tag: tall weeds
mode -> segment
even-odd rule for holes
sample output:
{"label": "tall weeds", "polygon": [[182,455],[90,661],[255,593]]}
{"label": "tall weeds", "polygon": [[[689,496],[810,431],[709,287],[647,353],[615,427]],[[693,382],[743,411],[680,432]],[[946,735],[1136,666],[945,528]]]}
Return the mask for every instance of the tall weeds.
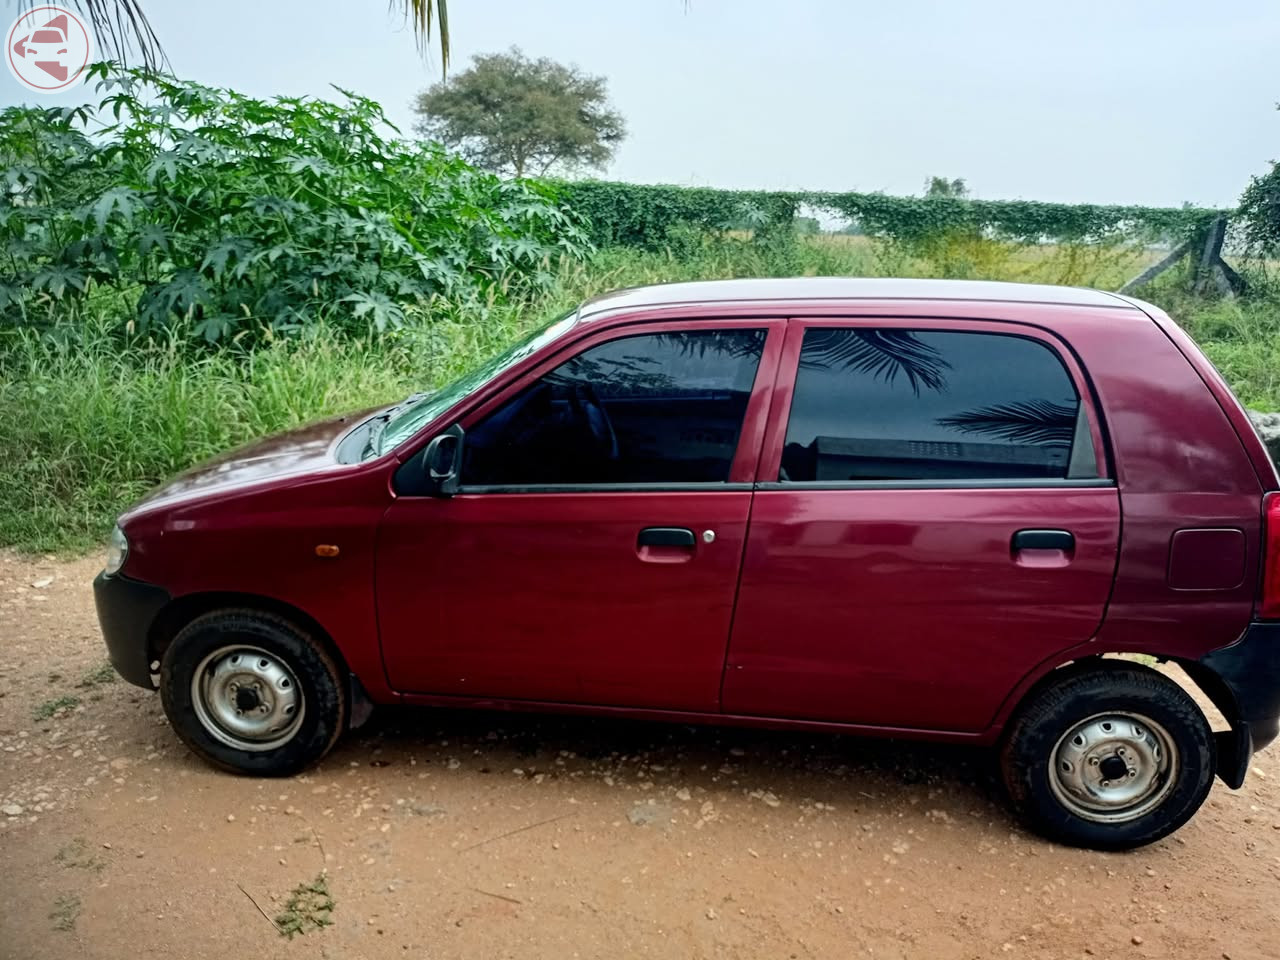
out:
{"label": "tall weeds", "polygon": [[[253,349],[231,347],[212,352],[175,335],[120,341],[118,309],[111,302],[49,333],[12,332],[0,340],[0,533],[0,542],[31,550],[81,549],[102,539],[119,510],[165,477],[229,447],[324,415],[382,404],[454,379],[534,326],[590,296],[621,287],[669,281],[746,276],[817,275],[974,275],[992,279],[1059,282],[1066,267],[1081,271],[1080,278],[1109,288],[1134,271],[1132,251],[1114,250],[1107,256],[1059,249],[958,247],[933,260],[857,237],[818,237],[771,244],[730,237],[689,237],[675,249],[659,251],[603,250],[587,262],[543,263],[549,290],[534,299],[509,298],[503,291],[463,301],[436,299],[405,309],[405,324],[382,335],[353,336],[321,323],[292,338],[267,340]],[[1205,302],[1184,296],[1177,276],[1143,294],[1164,306],[1196,337],[1246,403],[1263,409],[1280,410],[1280,296],[1260,281],[1252,298],[1236,302]]]}

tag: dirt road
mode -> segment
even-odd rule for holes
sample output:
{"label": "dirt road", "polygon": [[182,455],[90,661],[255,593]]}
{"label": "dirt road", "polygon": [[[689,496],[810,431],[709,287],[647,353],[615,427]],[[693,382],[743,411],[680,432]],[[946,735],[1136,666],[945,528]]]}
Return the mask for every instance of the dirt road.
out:
{"label": "dirt road", "polygon": [[[1198,817],[1173,838],[1132,854],[1112,855],[1054,847],[1022,831],[1007,815],[980,752],[835,738],[526,716],[428,712],[381,714],[308,774],[279,782],[217,774],[194,760],[169,732],[156,697],[108,677],[88,585],[99,561],[28,560],[0,552],[0,956],[6,958],[449,957],[897,958],[1049,957],[1280,958],[1280,749],[1259,756],[1245,789],[1235,794],[1218,785]],[[297,924],[330,917],[332,924],[285,940],[273,917]],[[288,910],[291,891],[324,875],[322,885]]]}

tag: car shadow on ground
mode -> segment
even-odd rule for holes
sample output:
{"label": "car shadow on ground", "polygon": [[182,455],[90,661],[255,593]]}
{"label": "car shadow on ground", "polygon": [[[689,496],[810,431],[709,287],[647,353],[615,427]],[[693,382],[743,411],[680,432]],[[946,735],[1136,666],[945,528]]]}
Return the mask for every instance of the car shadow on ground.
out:
{"label": "car shadow on ground", "polygon": [[771,793],[778,797],[852,804],[864,810],[896,814],[902,804],[945,810],[954,816],[976,816],[1013,825],[999,785],[992,751],[975,747],[914,741],[866,739],[833,734],[646,722],[622,719],[505,712],[380,708],[365,726],[344,738],[326,764],[388,766],[426,764],[467,775],[519,776],[538,780],[575,779],[625,783],[652,782],[656,787]]}

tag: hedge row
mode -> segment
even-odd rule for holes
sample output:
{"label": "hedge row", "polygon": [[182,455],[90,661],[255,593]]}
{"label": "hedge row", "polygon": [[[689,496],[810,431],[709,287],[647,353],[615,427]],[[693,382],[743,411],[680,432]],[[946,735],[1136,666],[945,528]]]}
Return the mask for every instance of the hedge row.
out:
{"label": "hedge row", "polygon": [[1201,232],[1220,211],[1194,207],[1172,208],[961,199],[945,197],[903,197],[874,193],[747,191],[595,181],[559,183],[560,198],[589,222],[592,238],[596,244],[657,248],[669,243],[674,229],[691,227],[706,230],[789,228],[802,205],[829,213],[859,225],[865,233],[915,244],[951,231],[978,232],[1014,242],[1103,242],[1130,239],[1183,239]]}

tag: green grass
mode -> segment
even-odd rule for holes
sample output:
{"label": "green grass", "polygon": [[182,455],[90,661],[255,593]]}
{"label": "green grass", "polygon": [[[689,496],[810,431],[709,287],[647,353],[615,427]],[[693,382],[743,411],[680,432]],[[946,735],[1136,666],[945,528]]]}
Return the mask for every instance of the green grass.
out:
{"label": "green grass", "polygon": [[291,893],[282,912],[275,918],[274,922],[280,934],[290,940],[295,936],[322,929],[333,924],[332,913],[336,905],[328,889],[326,877],[321,873],[311,882],[298,885]]}
{"label": "green grass", "polygon": [[106,868],[106,862],[91,852],[88,845],[84,838],[76,838],[58,850],[54,857],[54,861],[62,867],[72,869],[81,869],[99,873]]}
{"label": "green grass", "polygon": [[[29,551],[80,551],[101,544],[120,510],[176,471],[249,440],[330,414],[391,402],[413,391],[437,386],[461,374],[530,328],[586,297],[621,287],[678,280],[786,275],[939,276],[1067,283],[1114,288],[1150,261],[1152,253],[1123,247],[1024,247],[962,237],[935,246],[927,257],[858,237],[816,237],[771,246],[733,238],[691,238],[676,251],[602,250],[588,263],[562,264],[552,293],[522,307],[436,303],[409,309],[406,327],[382,338],[352,339],[319,326],[301,338],[273,341],[251,351],[210,350],[178,339],[121,344],[118,315],[40,333],[11,331],[0,337],[0,448],[8,454],[0,473],[0,543]],[[1280,294],[1263,292],[1238,303],[1195,300],[1178,292],[1185,278],[1173,275],[1142,294],[1165,307],[1196,338],[1248,406],[1280,411]]]}
{"label": "green grass", "polygon": [[67,695],[48,700],[40,704],[33,712],[33,719],[41,721],[50,719],[62,711],[73,709],[81,703],[80,697]]}
{"label": "green grass", "polygon": [[81,910],[81,902],[79,897],[73,894],[64,894],[57,897],[48,916],[54,930],[61,932],[68,932],[73,931]]}
{"label": "green grass", "polygon": [[90,688],[100,685],[114,683],[117,677],[115,669],[110,662],[105,662],[95,668],[86,672],[77,684],[77,688]]}

